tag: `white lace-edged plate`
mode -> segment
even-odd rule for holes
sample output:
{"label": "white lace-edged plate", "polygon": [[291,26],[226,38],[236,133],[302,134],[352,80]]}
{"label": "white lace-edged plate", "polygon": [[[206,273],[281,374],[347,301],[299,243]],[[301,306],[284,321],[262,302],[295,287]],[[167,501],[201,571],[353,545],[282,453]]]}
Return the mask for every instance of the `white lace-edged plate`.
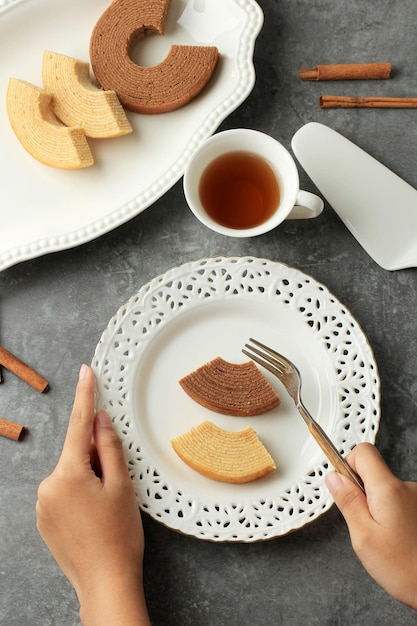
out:
{"label": "white lace-edged plate", "polygon": [[[206,540],[251,542],[273,538],[295,530],[312,521],[329,509],[333,502],[324,483],[324,476],[331,468],[320,449],[307,430],[292,401],[276,379],[264,372],[281,396],[281,406],[263,415],[249,418],[219,415],[195,403],[180,387],[178,379],[218,355],[233,363],[248,360],[240,351],[250,335],[283,353],[296,363],[302,373],[304,402],[342,452],[346,454],[360,441],[374,442],[379,424],[379,377],[371,348],[362,330],[350,313],[326,288],[304,273],[283,264],[263,259],[214,257],[184,264],[156,278],[141,288],[112,318],[97,347],[93,362],[97,380],[97,405],[108,411],[121,438],[140,507],[154,518],[172,529]],[[278,469],[262,479],[240,486],[213,481],[200,475],[182,462],[172,449],[171,440],[207,418],[223,428],[234,431],[252,425],[275,460]]]}

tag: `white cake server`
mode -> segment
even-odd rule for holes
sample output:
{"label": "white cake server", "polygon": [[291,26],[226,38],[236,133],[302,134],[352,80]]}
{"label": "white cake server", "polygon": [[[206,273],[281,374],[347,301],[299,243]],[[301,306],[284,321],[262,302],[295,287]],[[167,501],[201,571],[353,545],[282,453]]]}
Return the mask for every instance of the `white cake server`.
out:
{"label": "white cake server", "polygon": [[368,254],[383,268],[389,270],[396,270],[408,267],[417,267],[417,190],[359,147],[339,133],[321,123],[311,122],[300,128],[294,135],[291,145],[295,156],[318,189]]}

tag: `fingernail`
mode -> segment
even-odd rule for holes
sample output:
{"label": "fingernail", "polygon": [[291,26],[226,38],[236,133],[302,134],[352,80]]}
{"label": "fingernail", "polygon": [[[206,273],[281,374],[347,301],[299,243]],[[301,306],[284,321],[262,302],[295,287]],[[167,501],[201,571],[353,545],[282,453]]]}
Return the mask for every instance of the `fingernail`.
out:
{"label": "fingernail", "polygon": [[85,379],[88,373],[88,369],[87,365],[83,364],[82,363],[79,373],[79,380]]}
{"label": "fingernail", "polygon": [[332,495],[336,494],[338,490],[342,487],[343,483],[343,481],[340,475],[336,472],[330,472],[326,477],[325,481],[327,486],[329,490]]}
{"label": "fingernail", "polygon": [[104,411],[99,411],[96,416],[97,422],[100,427],[112,427],[112,422],[108,414]]}

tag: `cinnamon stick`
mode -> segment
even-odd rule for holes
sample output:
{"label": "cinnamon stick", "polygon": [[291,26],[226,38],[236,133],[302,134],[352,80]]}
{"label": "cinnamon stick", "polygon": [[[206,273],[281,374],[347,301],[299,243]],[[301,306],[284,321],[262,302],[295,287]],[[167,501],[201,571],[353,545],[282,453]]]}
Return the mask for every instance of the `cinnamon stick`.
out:
{"label": "cinnamon stick", "polygon": [[382,62],[382,63],[343,64],[318,65],[312,69],[304,68],[299,71],[299,76],[301,80],[317,81],[340,80],[355,80],[378,79],[386,79],[390,77],[391,71],[391,63]]}
{"label": "cinnamon stick", "polygon": [[44,378],[33,369],[25,363],[1,346],[0,347],[0,364],[23,380],[28,384],[41,393],[47,391],[49,384]]}
{"label": "cinnamon stick", "polygon": [[20,425],[2,418],[0,418],[0,436],[6,437],[15,441],[21,441],[29,430],[25,427]]}
{"label": "cinnamon stick", "polygon": [[361,97],[339,96],[321,96],[319,102],[321,108],[417,108],[417,98],[403,97]]}

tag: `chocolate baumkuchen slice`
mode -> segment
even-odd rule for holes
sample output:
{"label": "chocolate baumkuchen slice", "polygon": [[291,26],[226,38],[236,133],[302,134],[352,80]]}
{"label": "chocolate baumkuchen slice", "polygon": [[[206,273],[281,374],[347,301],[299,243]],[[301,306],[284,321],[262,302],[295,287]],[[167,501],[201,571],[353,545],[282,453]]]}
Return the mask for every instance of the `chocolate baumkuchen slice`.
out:
{"label": "chocolate baumkuchen slice", "polygon": [[165,60],[158,64],[150,67],[143,67],[133,62],[130,55],[135,44],[141,39],[150,34],[163,35],[165,23],[171,0],[114,0],[98,21],[93,31],[90,41],[90,58],[93,71],[98,82],[103,89],[115,91],[120,101],[125,108],[136,112],[148,114],[162,113],[178,109],[192,100],[205,87],[213,72],[219,56],[218,49],[212,46],[194,46],[172,45]]}
{"label": "chocolate baumkuchen slice", "polygon": [[222,414],[240,416],[250,416],[264,413],[280,404],[279,396],[254,363],[251,361],[240,364],[236,364],[225,361],[221,357],[217,357],[184,377],[179,382],[183,389],[197,402],[205,407]]}
{"label": "chocolate baumkuchen slice", "polygon": [[250,427],[240,431],[233,432],[227,431],[218,427],[210,421],[205,421],[172,441],[172,446],[180,458],[193,469],[206,477],[223,482],[234,483],[246,483],[265,476],[276,468],[274,461],[258,437],[255,431]]}

